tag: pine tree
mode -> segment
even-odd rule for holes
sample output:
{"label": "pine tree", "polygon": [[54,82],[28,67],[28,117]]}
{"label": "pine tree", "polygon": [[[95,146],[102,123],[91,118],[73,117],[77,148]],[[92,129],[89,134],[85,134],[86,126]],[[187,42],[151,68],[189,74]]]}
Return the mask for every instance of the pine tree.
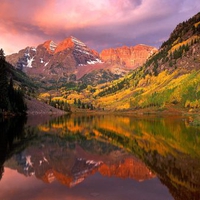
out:
{"label": "pine tree", "polygon": [[85,109],[85,105],[86,104],[82,103],[82,109]]}
{"label": "pine tree", "polygon": [[10,83],[8,87],[8,94],[9,102],[9,106],[8,110],[11,111],[15,111],[15,93],[13,85],[13,80],[11,76],[10,81]]}
{"label": "pine tree", "polygon": [[2,111],[3,113],[6,109],[7,111],[8,103],[8,87],[7,70],[6,63],[5,59],[4,52],[1,48],[0,51],[0,108]]}
{"label": "pine tree", "polygon": [[71,112],[71,110],[70,106],[66,101],[64,104],[64,111],[69,112]]}
{"label": "pine tree", "polygon": [[82,103],[81,102],[80,98],[79,100],[78,98],[78,102],[77,105],[78,103],[78,108],[80,108]]}

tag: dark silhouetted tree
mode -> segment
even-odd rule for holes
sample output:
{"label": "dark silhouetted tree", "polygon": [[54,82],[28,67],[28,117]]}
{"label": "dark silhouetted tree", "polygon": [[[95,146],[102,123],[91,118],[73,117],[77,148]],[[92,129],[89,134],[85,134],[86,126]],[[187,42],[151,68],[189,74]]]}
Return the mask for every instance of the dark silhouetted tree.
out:
{"label": "dark silhouetted tree", "polygon": [[8,87],[7,70],[6,63],[5,59],[4,52],[1,48],[0,51],[0,108],[2,111],[7,110],[8,104]]}

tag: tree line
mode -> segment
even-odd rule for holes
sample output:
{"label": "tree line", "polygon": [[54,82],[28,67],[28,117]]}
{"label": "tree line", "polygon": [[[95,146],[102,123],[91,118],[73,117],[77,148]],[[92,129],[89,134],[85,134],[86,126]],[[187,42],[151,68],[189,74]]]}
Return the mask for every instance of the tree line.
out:
{"label": "tree line", "polygon": [[6,62],[3,49],[0,49],[0,115],[14,114],[18,113],[25,114],[27,110],[27,108],[26,104],[24,100],[24,95],[21,89],[19,88],[14,88],[13,81],[12,77],[9,78],[9,72],[8,74],[9,68],[9,64]]}
{"label": "tree line", "polygon": [[95,108],[92,103],[85,103],[80,101],[82,100],[74,98],[74,105],[79,108],[82,109],[87,109],[94,110]]}
{"label": "tree line", "polygon": [[66,112],[71,112],[71,108],[70,104],[65,101],[59,100],[50,100],[49,105],[50,105],[58,109],[62,110]]}

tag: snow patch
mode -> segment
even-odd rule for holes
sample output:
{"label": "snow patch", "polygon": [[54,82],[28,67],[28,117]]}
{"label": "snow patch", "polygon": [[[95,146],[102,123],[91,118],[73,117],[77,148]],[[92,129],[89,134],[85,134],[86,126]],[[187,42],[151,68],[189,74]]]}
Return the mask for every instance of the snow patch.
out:
{"label": "snow patch", "polygon": [[30,156],[26,156],[26,166],[30,166],[33,167],[33,163],[31,161],[31,156],[29,155]]}
{"label": "snow patch", "polygon": [[87,159],[86,164],[93,165],[96,167],[97,166],[101,165],[102,163],[102,161],[97,162],[93,160],[88,160]]}
{"label": "snow patch", "polygon": [[46,62],[44,66],[46,67],[49,63],[48,61],[47,64]]}
{"label": "snow patch", "polygon": [[97,60],[93,60],[87,61],[87,64],[91,64],[104,63],[99,59],[95,59]]}
{"label": "snow patch", "polygon": [[77,66],[86,66],[84,64],[80,64]]}
{"label": "snow patch", "polygon": [[71,37],[73,42],[77,45],[80,46],[85,47],[86,45],[84,43],[73,37]]}
{"label": "snow patch", "polygon": [[34,57],[30,58],[27,58],[27,66],[26,67],[32,68],[32,62],[34,61]]}
{"label": "snow patch", "polygon": [[43,156],[43,160],[48,163],[49,163],[47,159],[44,157]]}
{"label": "snow patch", "polygon": [[57,44],[52,41],[51,40],[49,47],[51,51],[55,51],[55,50],[57,46]]}
{"label": "snow patch", "polygon": [[103,63],[100,59],[97,59],[95,60],[99,63]]}
{"label": "snow patch", "polygon": [[76,51],[89,55],[93,55],[89,53],[89,52],[81,50],[82,49],[76,49]]}
{"label": "snow patch", "polygon": [[88,160],[87,159],[86,164],[92,165],[90,164],[95,164],[96,162],[92,160]]}
{"label": "snow patch", "polygon": [[34,47],[32,47],[31,50],[36,52],[36,48]]}
{"label": "snow patch", "polygon": [[28,53],[23,54],[27,57],[30,57],[30,54]]}

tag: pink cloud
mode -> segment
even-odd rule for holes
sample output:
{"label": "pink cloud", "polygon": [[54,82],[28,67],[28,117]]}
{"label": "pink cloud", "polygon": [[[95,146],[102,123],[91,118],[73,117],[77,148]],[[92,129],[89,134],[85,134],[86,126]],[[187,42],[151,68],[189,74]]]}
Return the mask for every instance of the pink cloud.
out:
{"label": "pink cloud", "polygon": [[167,38],[169,34],[175,27],[178,23],[183,21],[200,11],[200,5],[198,0],[190,1],[192,0],[170,0],[166,1],[154,0],[101,0],[97,1],[89,0],[36,0],[32,1],[22,0],[18,1],[8,0],[1,0],[0,13],[0,32],[1,30],[0,44],[7,54],[15,52],[29,45],[37,45],[41,42],[51,39],[58,41],[62,40],[66,37],[73,35],[96,48],[100,49],[104,48],[106,44],[111,47],[117,44],[128,45],[133,45],[140,42],[145,43],[149,42],[149,45],[158,44],[152,41],[160,41],[160,38]]}

